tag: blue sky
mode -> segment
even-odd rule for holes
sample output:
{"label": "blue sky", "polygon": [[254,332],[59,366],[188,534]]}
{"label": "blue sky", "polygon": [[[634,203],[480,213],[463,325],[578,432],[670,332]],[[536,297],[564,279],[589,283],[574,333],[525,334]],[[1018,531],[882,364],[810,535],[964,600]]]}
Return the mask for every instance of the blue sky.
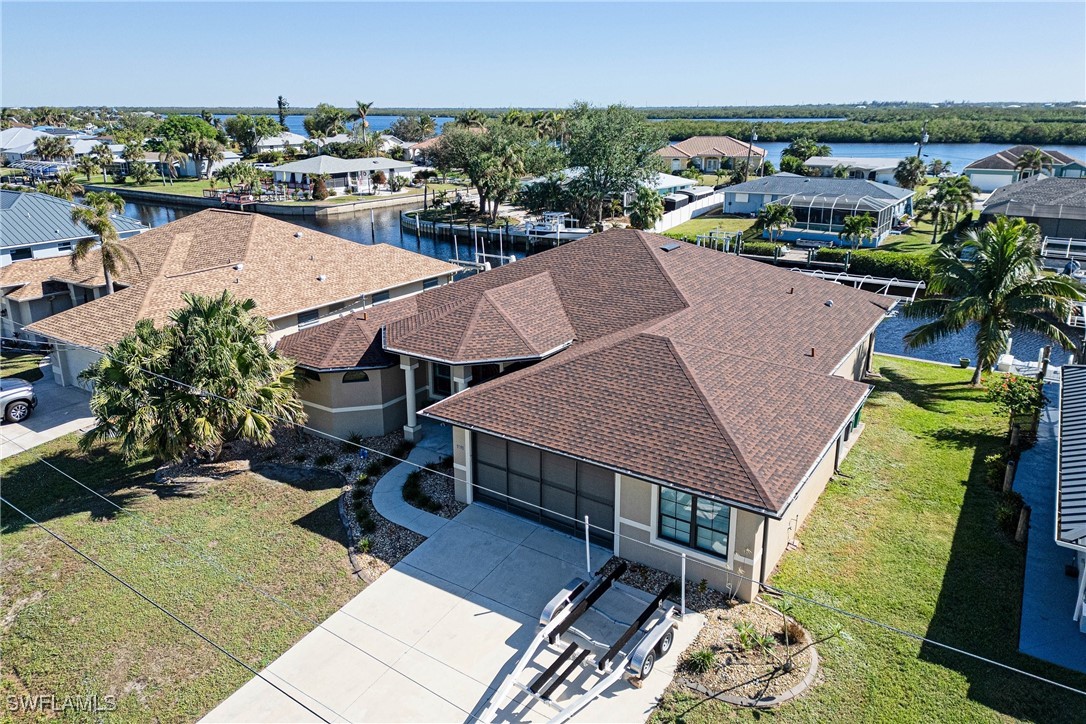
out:
{"label": "blue sky", "polygon": [[270,106],[280,93],[296,106],[371,100],[382,106],[560,106],[576,100],[637,105],[699,105],[846,102],[866,100],[1016,100],[1029,101],[1080,100],[1086,97],[1086,3],[675,3],[292,3],[160,2],[90,3],[2,2],[2,104],[7,105],[89,105]]}

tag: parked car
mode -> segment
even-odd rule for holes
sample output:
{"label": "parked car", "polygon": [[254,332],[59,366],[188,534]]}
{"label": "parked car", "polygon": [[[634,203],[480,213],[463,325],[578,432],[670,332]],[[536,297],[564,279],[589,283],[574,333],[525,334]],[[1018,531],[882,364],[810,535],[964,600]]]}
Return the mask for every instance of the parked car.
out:
{"label": "parked car", "polygon": [[3,412],[3,421],[16,423],[21,422],[29,416],[38,403],[32,383],[16,378],[0,378],[0,408]]}

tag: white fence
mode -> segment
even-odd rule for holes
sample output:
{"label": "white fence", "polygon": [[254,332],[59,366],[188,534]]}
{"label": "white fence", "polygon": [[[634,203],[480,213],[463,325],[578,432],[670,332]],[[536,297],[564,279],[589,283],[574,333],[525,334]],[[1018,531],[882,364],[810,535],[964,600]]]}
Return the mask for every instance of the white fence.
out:
{"label": "white fence", "polygon": [[660,233],[692,219],[708,213],[715,206],[723,206],[723,193],[714,193],[671,212],[666,212],[653,228],[653,232]]}

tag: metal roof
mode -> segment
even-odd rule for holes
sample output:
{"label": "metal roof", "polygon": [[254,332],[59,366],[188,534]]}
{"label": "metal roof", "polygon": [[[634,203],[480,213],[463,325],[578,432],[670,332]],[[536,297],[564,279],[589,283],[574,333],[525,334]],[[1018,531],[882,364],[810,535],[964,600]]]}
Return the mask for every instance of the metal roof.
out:
{"label": "metal roof", "polygon": [[[80,239],[94,236],[86,226],[72,222],[71,215],[72,209],[80,205],[43,193],[0,190],[0,248],[16,248],[57,241]],[[147,226],[133,219],[119,215],[112,215],[113,224],[122,237],[147,230]]]}
{"label": "metal roof", "polygon": [[898,158],[839,157],[825,156],[815,156],[806,160],[804,164],[809,167],[831,167],[844,166],[850,169],[858,169],[868,171],[874,171],[890,169],[895,169],[902,159]]}
{"label": "metal roof", "polygon": [[1086,552],[1086,365],[1066,365],[1061,368],[1058,469],[1056,486],[1057,496],[1055,537],[1057,544]]}
{"label": "metal roof", "polygon": [[844,210],[850,209],[877,212],[890,207],[895,203],[891,200],[875,198],[870,196],[819,194],[795,194],[777,200],[776,203],[792,206],[806,206],[816,208],[836,208]]}
{"label": "metal roof", "polygon": [[313,174],[338,174],[381,170],[402,169],[413,168],[412,163],[393,160],[386,158],[372,158],[344,159],[327,155],[320,155],[313,157],[276,166],[272,170],[276,172],[283,172]]}

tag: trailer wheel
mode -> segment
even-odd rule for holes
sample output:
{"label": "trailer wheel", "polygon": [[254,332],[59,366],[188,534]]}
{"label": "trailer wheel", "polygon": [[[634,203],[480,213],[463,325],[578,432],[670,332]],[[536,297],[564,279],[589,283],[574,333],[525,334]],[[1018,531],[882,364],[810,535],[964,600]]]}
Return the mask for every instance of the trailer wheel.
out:
{"label": "trailer wheel", "polygon": [[673,644],[674,636],[674,628],[669,628],[668,630],[656,645],[655,649],[657,656],[661,658],[668,653]]}
{"label": "trailer wheel", "polygon": [[639,674],[639,678],[643,681],[650,675],[654,667],[656,656],[655,651],[650,651],[646,656],[642,664]]}

